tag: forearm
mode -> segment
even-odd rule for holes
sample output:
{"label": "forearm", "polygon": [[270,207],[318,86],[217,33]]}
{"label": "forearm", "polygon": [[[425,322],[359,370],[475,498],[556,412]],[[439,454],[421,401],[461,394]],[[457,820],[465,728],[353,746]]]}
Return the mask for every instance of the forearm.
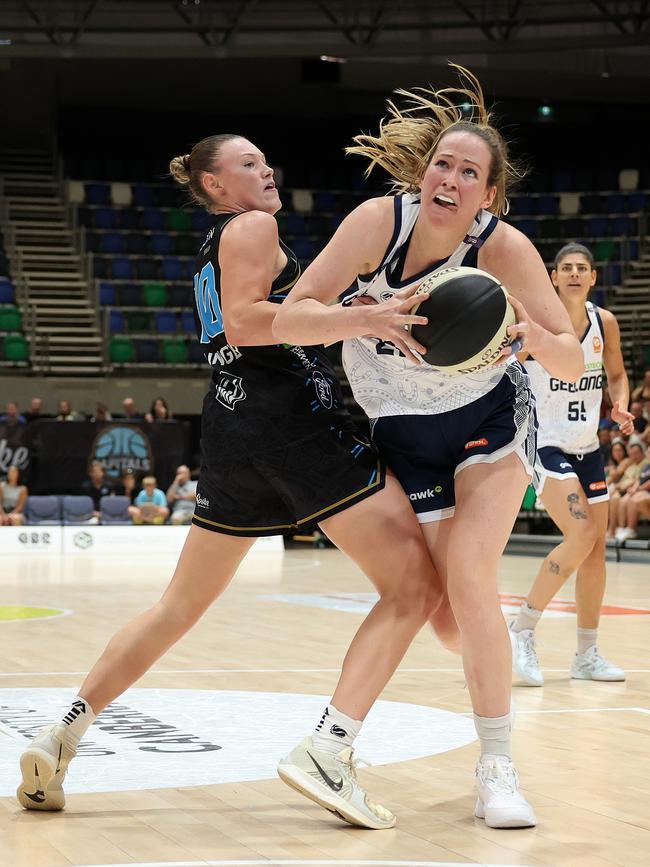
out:
{"label": "forearm", "polygon": [[344,307],[339,304],[329,306],[308,297],[288,304],[283,304],[273,325],[273,333],[278,341],[287,343],[308,345],[323,344],[331,344],[343,340],[361,336],[368,333],[367,312],[364,307]]}
{"label": "forearm", "polygon": [[281,306],[268,301],[258,301],[246,306],[241,312],[233,311],[224,314],[226,338],[229,344],[236,346],[259,346],[272,345],[278,342],[273,333],[272,326],[275,318]]}
{"label": "forearm", "polygon": [[618,404],[618,409],[624,412],[628,410],[629,398],[629,382],[625,372],[615,377],[608,377],[607,391],[608,390],[612,405]]}
{"label": "forearm", "polygon": [[555,334],[543,328],[539,340],[535,342],[535,346],[530,348],[530,353],[547,371],[551,376],[566,382],[576,382],[584,372],[584,356],[577,338],[572,334],[565,333]]}

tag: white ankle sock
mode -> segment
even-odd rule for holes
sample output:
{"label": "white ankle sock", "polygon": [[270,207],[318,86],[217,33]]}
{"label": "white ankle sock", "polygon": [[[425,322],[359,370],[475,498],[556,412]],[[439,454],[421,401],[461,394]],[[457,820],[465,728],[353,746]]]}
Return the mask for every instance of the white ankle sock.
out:
{"label": "white ankle sock", "polygon": [[511,759],[511,746],[512,714],[509,713],[503,716],[493,718],[483,717],[474,714],[474,722],[481,746],[481,756],[488,754],[505,756]]}
{"label": "white ankle sock", "polygon": [[598,628],[590,629],[578,627],[577,631],[578,653],[581,655],[585,654],[589,649],[597,644]]}
{"label": "white ankle sock", "polygon": [[96,719],[96,715],[87,701],[80,696],[76,696],[67,712],[63,716],[61,723],[67,727],[67,734],[72,746],[76,747],[81,738]]}
{"label": "white ankle sock", "polygon": [[361,730],[363,721],[355,720],[349,717],[337,709],[330,703],[326,708],[312,736],[312,740],[315,748],[334,755],[340,752],[345,746],[351,746]]}
{"label": "white ankle sock", "polygon": [[511,628],[513,632],[517,633],[524,630],[534,630],[536,627],[543,613],[543,611],[531,607],[527,602],[523,602],[519,612],[513,623]]}

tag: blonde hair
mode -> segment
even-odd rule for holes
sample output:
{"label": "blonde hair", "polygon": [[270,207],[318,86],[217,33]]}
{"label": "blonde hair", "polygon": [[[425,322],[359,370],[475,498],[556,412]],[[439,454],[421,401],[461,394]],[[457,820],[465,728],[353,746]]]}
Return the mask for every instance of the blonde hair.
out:
{"label": "blonde hair", "polygon": [[396,192],[414,192],[418,189],[429,162],[444,136],[452,132],[469,132],[477,136],[487,144],[492,156],[487,186],[496,186],[496,195],[490,210],[499,215],[507,213],[509,209],[507,196],[513,184],[524,176],[525,172],[509,159],[507,143],[492,124],[492,116],[486,105],[480,82],[468,69],[453,63],[449,63],[459,76],[459,86],[436,90],[428,88],[399,89],[394,92],[408,101],[402,109],[391,100],[387,100],[388,116],[381,119],[378,135],[360,134],[354,138],[354,146],[346,148],[346,153],[359,155],[371,160],[364,176],[369,175],[376,165],[382,166],[393,178],[392,190]]}
{"label": "blonde hair", "polygon": [[207,137],[194,145],[190,153],[172,158],[169,165],[169,171],[171,175],[178,184],[187,188],[193,201],[210,211],[214,205],[202,183],[203,173],[216,171],[221,148],[229,140],[241,138],[238,134],[220,134]]}

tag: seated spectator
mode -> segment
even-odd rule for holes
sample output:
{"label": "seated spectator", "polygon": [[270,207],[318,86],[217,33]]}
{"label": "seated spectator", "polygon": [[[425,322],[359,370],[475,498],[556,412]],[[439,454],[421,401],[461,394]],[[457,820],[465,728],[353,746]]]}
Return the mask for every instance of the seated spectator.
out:
{"label": "seated spectator", "polygon": [[645,451],[645,458],[641,466],[638,479],[628,488],[627,492],[621,499],[619,506],[619,526],[616,532],[616,539],[620,542],[636,537],[638,524],[640,517],[650,517],[650,444]]}
{"label": "seated spectator", "polygon": [[612,435],[611,427],[603,425],[601,424],[598,430],[599,450],[603,460],[603,464],[606,466],[610,459]]}
{"label": "seated spectator", "polygon": [[172,417],[167,404],[164,398],[159,397],[153,400],[149,413],[148,411],[145,415],[145,420],[150,423],[158,421],[163,421],[170,420]]}
{"label": "seated spectator", "polygon": [[93,501],[95,519],[100,519],[100,501],[102,496],[109,496],[112,492],[112,487],[106,482],[104,466],[97,460],[93,460],[90,464],[89,468],[88,479],[83,482],[80,490],[80,494],[90,496]]}
{"label": "seated spectator", "polygon": [[122,417],[128,421],[140,421],[143,419],[143,415],[137,409],[133,397],[126,397],[122,402],[123,412]]}
{"label": "seated spectator", "polygon": [[642,383],[633,390],[631,394],[631,401],[637,400],[644,401],[650,400],[650,369],[645,369],[644,375]]}
{"label": "seated spectator", "polygon": [[24,509],[28,494],[27,486],[21,484],[20,469],[12,464],[8,469],[6,482],[0,483],[0,526],[19,526],[25,523]]}
{"label": "seated spectator", "polygon": [[112,420],[112,416],[106,405],[102,403],[97,403],[95,414],[90,418],[90,422],[107,422]]}
{"label": "seated spectator", "polygon": [[120,480],[116,482],[113,488],[113,491],[116,495],[129,497],[132,504],[136,495],[137,481],[136,476],[133,470],[129,468],[124,471],[124,472],[120,478]]}
{"label": "seated spectator", "polygon": [[0,423],[3,423],[10,427],[14,427],[25,424],[26,422],[25,416],[19,413],[18,404],[14,401],[8,401],[6,404],[6,412],[0,416]]}
{"label": "seated spectator", "polygon": [[84,416],[80,413],[73,410],[71,404],[68,400],[64,399],[58,401],[58,413],[56,417],[56,421],[85,421]]}
{"label": "seated spectator", "polygon": [[629,406],[629,411],[634,417],[634,422],[633,422],[635,431],[640,434],[644,432],[649,422],[644,418],[644,406],[642,400],[633,400]]}
{"label": "seated spectator", "polygon": [[167,490],[167,501],[172,507],[170,523],[175,525],[190,524],[193,516],[196,497],[197,482],[191,480],[189,466],[182,465],[177,468],[175,479]]}
{"label": "seated spectator", "polygon": [[611,441],[609,460],[605,466],[605,471],[608,484],[608,490],[611,496],[615,485],[621,478],[630,461],[627,454],[627,448],[624,440],[619,437],[613,437]]}
{"label": "seated spectator", "polygon": [[628,460],[624,470],[618,481],[614,482],[610,489],[609,522],[607,535],[610,539],[615,537],[617,529],[625,525],[625,520],[619,507],[622,499],[634,483],[638,480],[644,459],[644,452],[642,442],[637,438],[631,438],[627,446]]}
{"label": "seated spectator", "polygon": [[39,397],[32,397],[29,408],[24,414],[27,422],[37,421],[45,417],[42,413],[43,407],[43,400]]}
{"label": "seated spectator", "polygon": [[158,481],[152,476],[145,476],[142,481],[143,488],[135,499],[134,505],[130,506],[128,510],[134,524],[163,524],[169,515],[169,510],[164,492],[156,486]]}

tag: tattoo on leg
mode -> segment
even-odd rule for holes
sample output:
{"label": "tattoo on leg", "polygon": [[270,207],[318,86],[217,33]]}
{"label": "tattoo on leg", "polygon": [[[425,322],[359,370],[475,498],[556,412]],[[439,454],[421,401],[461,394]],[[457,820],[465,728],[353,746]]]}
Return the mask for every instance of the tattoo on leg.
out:
{"label": "tattoo on leg", "polygon": [[553,574],[559,574],[560,570],[560,564],[552,560],[548,560],[548,565],[549,571]]}
{"label": "tattoo on leg", "polygon": [[569,510],[570,514],[573,518],[587,520],[587,514],[581,506],[579,497],[577,493],[572,493],[566,498],[569,505]]}

